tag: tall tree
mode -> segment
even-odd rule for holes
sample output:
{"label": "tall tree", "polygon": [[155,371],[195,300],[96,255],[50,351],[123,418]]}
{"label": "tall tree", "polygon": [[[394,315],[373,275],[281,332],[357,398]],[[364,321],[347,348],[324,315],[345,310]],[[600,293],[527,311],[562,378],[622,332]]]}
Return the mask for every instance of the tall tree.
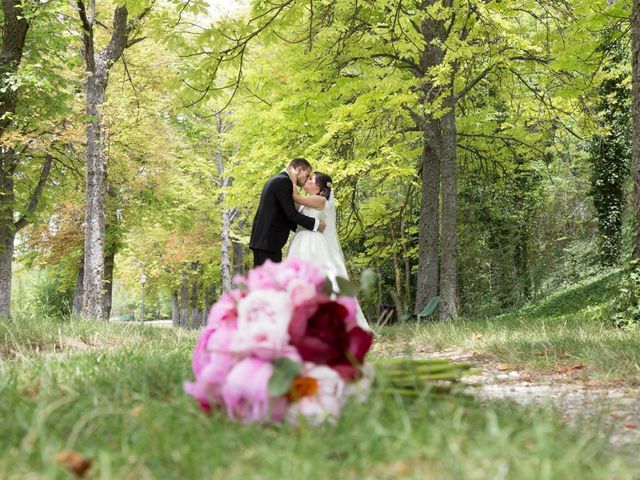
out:
{"label": "tall tree", "polygon": [[[44,3],[15,0],[2,0],[2,44],[0,48],[0,316],[10,317],[12,264],[16,234],[33,220],[33,216],[40,202],[54,163],[57,144],[61,142],[56,138],[65,129],[52,118],[63,110],[60,103],[67,93],[58,73],[59,51],[51,53],[62,45],[58,37],[59,28],[52,19],[55,3]],[[37,63],[42,70],[41,77],[35,80],[33,74],[22,74],[23,57],[29,52],[29,65]],[[25,195],[18,190],[24,190],[26,184],[32,189]]]}
{"label": "tall tree", "polygon": [[633,256],[640,259],[640,0],[633,0],[631,14],[632,82],[632,163],[634,183],[633,206],[635,225],[635,232],[633,248]]}
{"label": "tall tree", "polygon": [[150,12],[150,7],[145,8],[134,20],[129,20],[129,14],[126,4],[116,6],[113,15],[111,35],[107,46],[100,51],[97,46],[95,29],[97,24],[95,0],[90,0],[88,12],[84,0],[77,0],[77,12],[82,23],[83,57],[87,73],[86,90],[86,113],[88,118],[86,128],[86,196],[84,253],[83,306],[82,315],[88,318],[105,319],[104,303],[105,257],[105,202],[107,167],[105,148],[103,108],[111,69],[120,58],[126,49],[144,38],[136,35],[139,22]]}

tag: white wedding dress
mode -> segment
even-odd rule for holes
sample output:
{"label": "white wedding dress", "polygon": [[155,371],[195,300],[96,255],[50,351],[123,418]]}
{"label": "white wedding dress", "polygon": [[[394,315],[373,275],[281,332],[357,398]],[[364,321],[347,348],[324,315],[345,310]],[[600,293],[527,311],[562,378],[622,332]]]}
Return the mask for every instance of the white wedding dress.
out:
{"label": "white wedding dress", "polygon": [[[325,221],[326,226],[323,233],[310,231],[299,226],[289,246],[287,257],[293,257],[313,263],[323,271],[331,280],[337,290],[336,277],[348,278],[344,256],[338,238],[336,226],[336,210],[333,192],[322,210],[301,206],[300,210],[304,215]],[[357,308],[357,322],[360,327],[369,331],[370,327],[358,303]]]}

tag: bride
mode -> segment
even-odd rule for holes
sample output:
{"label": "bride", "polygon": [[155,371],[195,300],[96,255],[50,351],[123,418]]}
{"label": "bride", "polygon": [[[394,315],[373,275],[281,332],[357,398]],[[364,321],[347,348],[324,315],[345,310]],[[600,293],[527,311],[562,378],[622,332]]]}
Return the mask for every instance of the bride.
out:
{"label": "bride", "polygon": [[[295,257],[313,263],[324,271],[335,282],[335,277],[348,278],[344,257],[337,234],[336,225],[336,208],[334,198],[331,189],[331,178],[326,174],[319,172],[314,172],[307,180],[303,187],[308,195],[300,195],[297,191],[297,171],[289,168],[288,172],[293,184],[293,198],[297,209],[305,215],[322,220],[327,224],[323,233],[304,229],[299,226],[290,244],[287,257]],[[358,303],[357,305],[357,322],[360,327],[370,331],[368,323]]]}

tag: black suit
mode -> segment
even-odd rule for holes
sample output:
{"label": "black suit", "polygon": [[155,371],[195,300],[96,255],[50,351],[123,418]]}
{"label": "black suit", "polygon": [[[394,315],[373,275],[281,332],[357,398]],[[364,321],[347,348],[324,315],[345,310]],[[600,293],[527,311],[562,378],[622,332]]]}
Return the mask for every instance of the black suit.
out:
{"label": "black suit", "polygon": [[315,219],[304,215],[296,210],[292,199],[293,189],[292,183],[287,173],[283,172],[267,180],[263,188],[257,212],[253,223],[250,240],[250,247],[254,253],[254,266],[260,265],[268,259],[277,262],[282,261],[282,250],[288,238],[289,231],[296,231],[296,224],[312,231],[315,225]]}

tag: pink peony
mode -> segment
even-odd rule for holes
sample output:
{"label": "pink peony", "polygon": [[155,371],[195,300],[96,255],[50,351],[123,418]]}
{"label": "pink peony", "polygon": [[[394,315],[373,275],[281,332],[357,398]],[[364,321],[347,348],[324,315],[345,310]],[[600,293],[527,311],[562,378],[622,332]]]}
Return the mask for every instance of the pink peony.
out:
{"label": "pink peony", "polygon": [[270,290],[258,290],[251,292],[238,303],[238,325],[232,347],[233,352],[243,354],[250,353],[267,358],[275,358],[280,355],[288,345],[289,341],[288,329],[292,314],[292,307],[288,293]]}
{"label": "pink peony", "polygon": [[208,326],[203,329],[196,345],[192,358],[192,367],[195,378],[195,382],[185,382],[184,388],[187,393],[197,399],[204,410],[209,411],[211,406],[221,403],[221,386],[235,361],[230,352],[231,344],[235,332],[233,328],[229,326],[218,329]]}
{"label": "pink peony", "polygon": [[292,305],[295,308],[313,301],[318,296],[318,292],[316,286],[302,279],[293,279],[288,283],[287,289]]}
{"label": "pink peony", "polygon": [[287,259],[279,264],[275,264],[279,267],[273,270],[273,275],[278,283],[284,289],[289,289],[289,285],[295,281],[301,281],[313,286],[317,293],[321,291],[325,278],[324,274],[314,265],[293,257]]}
{"label": "pink peony", "polygon": [[274,263],[268,260],[263,265],[255,268],[250,271],[247,277],[246,284],[249,290],[250,291],[263,290],[267,289],[272,290],[279,290],[283,288],[281,286],[274,277],[274,265],[276,268],[278,264]]}
{"label": "pink peony", "polygon": [[287,408],[287,403],[285,397],[271,398],[268,392],[268,384],[273,372],[273,367],[271,363],[257,358],[246,358],[237,364],[230,372],[222,389],[222,396],[230,418],[244,422],[281,421]]}
{"label": "pink peony", "polygon": [[240,299],[236,290],[231,292],[223,292],[216,303],[212,307],[208,316],[207,325],[211,326],[218,327],[227,322],[235,323],[237,319],[237,301]]}

